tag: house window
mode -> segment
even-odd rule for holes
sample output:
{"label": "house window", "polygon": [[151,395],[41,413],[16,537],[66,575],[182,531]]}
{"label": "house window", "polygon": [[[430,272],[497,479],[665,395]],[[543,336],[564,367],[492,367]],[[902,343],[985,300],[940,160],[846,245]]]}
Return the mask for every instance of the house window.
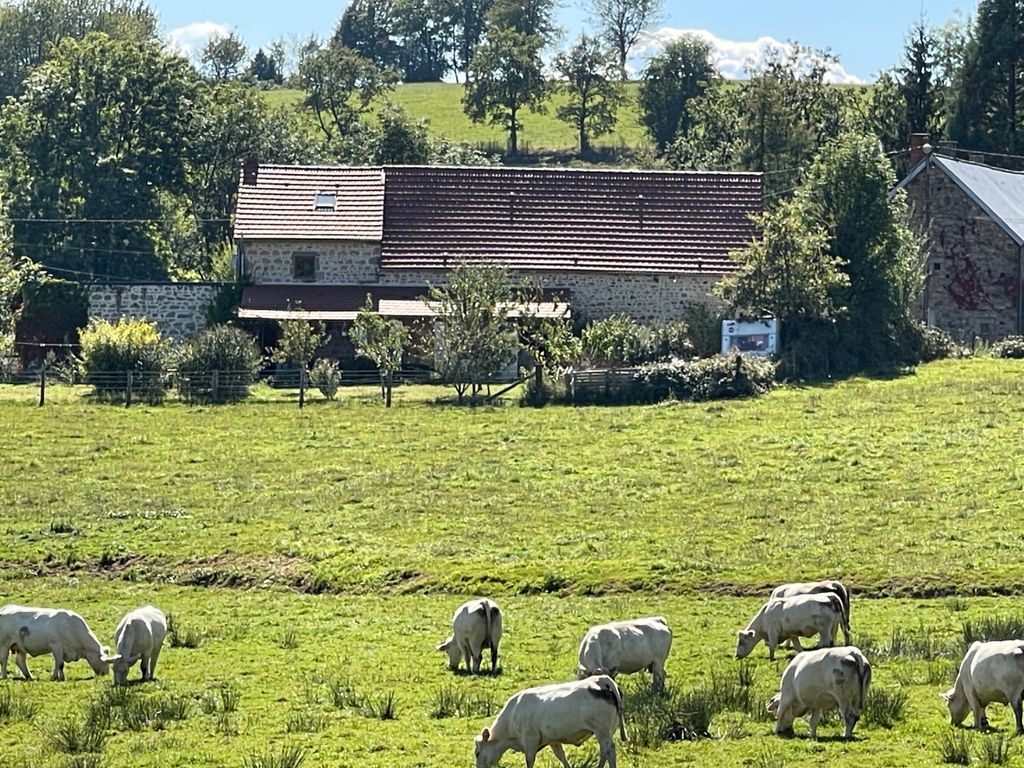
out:
{"label": "house window", "polygon": [[336,193],[331,191],[318,191],[315,196],[314,211],[334,211],[336,208]]}
{"label": "house window", "polygon": [[313,253],[294,253],[292,259],[292,276],[294,280],[311,282],[316,280],[316,270],[317,254]]}
{"label": "house window", "polygon": [[933,271],[936,272],[940,272],[941,270],[941,262],[937,261],[933,263]]}

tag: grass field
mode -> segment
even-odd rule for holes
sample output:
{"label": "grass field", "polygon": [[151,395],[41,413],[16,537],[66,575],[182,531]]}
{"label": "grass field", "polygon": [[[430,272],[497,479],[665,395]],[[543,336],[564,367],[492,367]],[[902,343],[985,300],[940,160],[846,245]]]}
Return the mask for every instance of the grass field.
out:
{"label": "grass field", "polygon": [[[964,622],[1019,615],[1024,573],[1020,502],[1024,478],[1024,363],[982,359],[931,364],[905,377],[786,388],[757,401],[608,408],[457,408],[437,402],[444,390],[401,388],[394,408],[386,412],[367,390],[346,390],[337,403],[316,403],[301,412],[285,401],[217,407],[107,407],[90,403],[83,390],[54,387],[40,409],[30,388],[0,387],[2,546],[0,572],[6,601],[74,607],[108,643],[122,613],[149,600],[172,614],[198,647],[166,648],[155,684],[131,687],[130,699],[153,702],[149,717],[131,719],[123,702],[103,730],[102,766],[239,766],[291,746],[304,750],[307,766],[470,766],[473,737],[505,698],[520,688],[571,676],[579,637],[592,622],[662,613],[676,631],[668,678],[677,691],[720,687],[739,676],[734,640],[772,584],[804,577],[838,576],[854,589],[853,637],[873,661],[875,690],[907,696],[901,717],[889,726],[863,720],[852,744],[833,740],[839,724],[822,725],[822,741],[776,739],[760,711],[785,665],[758,648],[745,672],[746,703],[723,705],[709,728],[717,737],[644,746],[644,718],[629,723],[639,744],[619,749],[623,766],[913,766],[941,764],[940,745],[954,734],[940,698],[964,649]],[[95,765],[59,752],[60,727],[82,723],[110,686],[81,663],[69,664],[65,685],[48,681],[50,659],[29,660],[40,681],[0,683],[0,766]],[[501,676],[474,679],[450,674],[434,645],[445,637],[453,608],[472,593],[491,594],[507,614]],[[1013,727],[1008,709],[993,706],[994,736],[970,736],[972,759]],[[461,716],[433,718],[442,690],[470,697]],[[396,719],[379,719],[388,693],[393,693]],[[1013,741],[1009,765],[1024,765],[1024,747]],[[643,699],[627,681],[627,706]],[[509,754],[501,765],[522,765],[522,756]],[[589,748],[573,751],[580,767]],[[556,765],[546,752],[538,766]]]}
{"label": "grass field", "polygon": [[[453,141],[484,146],[493,152],[504,153],[507,137],[501,127],[475,123],[466,116],[462,103],[464,85],[453,83],[416,83],[399,85],[385,97],[404,107],[411,118],[427,120],[430,135],[434,138],[446,137]],[[519,139],[521,152],[525,154],[544,152],[572,153],[578,150],[578,138],[573,128],[556,117],[557,107],[565,102],[565,96],[558,94],[549,99],[546,114],[524,112],[522,119],[523,127]],[[626,148],[633,151],[649,147],[649,139],[640,122],[636,104],[637,83],[629,83],[627,87],[627,103],[620,109],[615,130],[593,142],[594,148]],[[266,97],[272,104],[289,106],[299,103],[302,92],[295,90],[279,89],[266,92]]]}

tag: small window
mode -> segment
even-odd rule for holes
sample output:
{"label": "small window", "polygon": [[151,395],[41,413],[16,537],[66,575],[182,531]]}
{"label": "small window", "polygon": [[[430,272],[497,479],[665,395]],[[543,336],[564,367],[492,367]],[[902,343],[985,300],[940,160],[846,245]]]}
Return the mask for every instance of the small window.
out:
{"label": "small window", "polygon": [[316,211],[334,211],[336,207],[336,193],[332,191],[317,191],[315,199],[314,207]]}
{"label": "small window", "polygon": [[297,253],[293,255],[293,279],[297,281],[315,281],[316,277],[316,265],[317,255],[310,253]]}
{"label": "small window", "polygon": [[941,262],[937,261],[933,263],[933,271],[936,272],[940,272],[941,270]]}

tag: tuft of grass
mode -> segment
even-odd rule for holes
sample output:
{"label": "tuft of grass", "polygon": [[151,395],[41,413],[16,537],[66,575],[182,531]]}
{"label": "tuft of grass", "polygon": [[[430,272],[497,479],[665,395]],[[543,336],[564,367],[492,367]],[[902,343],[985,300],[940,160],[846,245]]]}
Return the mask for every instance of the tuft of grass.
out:
{"label": "tuft of grass", "polygon": [[949,597],[945,602],[946,608],[951,612],[962,612],[968,609],[968,602],[964,598],[958,597]]}
{"label": "tuft of grass", "polygon": [[229,684],[222,684],[215,687],[215,689],[206,691],[199,699],[200,710],[205,714],[210,715],[220,713],[230,714],[238,709],[241,693]]}
{"label": "tuft of grass", "polygon": [[202,641],[202,637],[200,633],[194,630],[181,626],[173,613],[167,615],[167,632],[166,636],[170,647],[194,649],[199,647]]}
{"label": "tuft of grass", "polygon": [[964,652],[976,641],[984,642],[998,640],[1009,640],[1024,637],[1024,615],[1007,615],[993,616],[972,620],[964,620],[961,625],[962,648]]}
{"label": "tuft of grass", "polygon": [[869,690],[862,716],[865,722],[885,728],[891,728],[904,717],[904,713],[908,700],[908,695],[902,687],[895,689],[888,689],[873,687]]}
{"label": "tuft of grass", "polygon": [[953,729],[946,732],[938,744],[939,755],[942,762],[947,764],[962,765],[969,765],[971,752],[971,737],[966,729]]}
{"label": "tuft of grass", "polygon": [[923,627],[915,631],[910,631],[896,626],[892,631],[889,642],[880,649],[880,655],[894,659],[915,659],[932,660],[942,653],[942,649],[939,643],[931,632]]}
{"label": "tuft of grass", "polygon": [[1003,733],[988,735],[981,739],[978,754],[979,761],[983,766],[1004,765],[1010,760],[1012,741]]}
{"label": "tuft of grass", "polygon": [[299,745],[286,745],[276,752],[253,753],[243,759],[243,768],[300,768],[305,761],[305,750]]}
{"label": "tuft of grass", "polygon": [[281,647],[285,649],[292,650],[298,648],[299,645],[297,633],[294,628],[288,628],[283,634],[281,640]]}
{"label": "tuft of grass", "polygon": [[302,710],[291,713],[286,722],[286,732],[291,733],[314,733],[322,731],[328,725],[328,719],[319,713]]}
{"label": "tuft of grass", "polygon": [[430,712],[430,716],[436,719],[441,719],[451,717],[490,717],[498,710],[498,704],[494,698],[488,694],[454,686],[446,683],[435,691]]}
{"label": "tuft of grass", "polygon": [[4,687],[0,692],[0,719],[11,721],[22,721],[31,722],[37,713],[37,705],[30,701],[20,692],[16,692],[10,687]]}
{"label": "tuft of grass", "polygon": [[54,534],[73,534],[77,532],[77,530],[73,523],[70,520],[62,519],[51,521],[49,528],[50,532]]}
{"label": "tuft of grass", "polygon": [[101,768],[102,764],[102,755],[86,753],[82,754],[68,755],[64,757],[60,764],[61,768]]}
{"label": "tuft of grass", "polygon": [[393,689],[378,695],[363,697],[362,704],[359,709],[360,713],[365,717],[383,720],[393,720],[397,719],[397,711],[395,693]]}
{"label": "tuft of grass", "polygon": [[784,758],[776,751],[772,745],[768,744],[762,746],[755,757],[754,764],[757,768],[784,768],[786,764]]}
{"label": "tuft of grass", "polygon": [[46,744],[54,751],[70,755],[102,752],[107,736],[106,731],[91,727],[87,721],[83,722],[74,717],[69,716],[44,731]]}
{"label": "tuft of grass", "polygon": [[645,686],[633,689],[624,694],[624,715],[629,725],[631,742],[638,747],[656,747],[667,741],[692,740],[710,736],[710,727],[723,699],[721,693],[707,686],[679,691],[668,688],[662,693],[657,693]]}

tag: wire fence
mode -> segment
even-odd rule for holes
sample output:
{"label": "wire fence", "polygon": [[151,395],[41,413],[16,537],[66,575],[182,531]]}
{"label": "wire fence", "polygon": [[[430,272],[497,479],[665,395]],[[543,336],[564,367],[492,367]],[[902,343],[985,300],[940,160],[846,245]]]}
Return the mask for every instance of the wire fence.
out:
{"label": "wire fence", "polygon": [[[85,375],[72,366],[62,366],[58,364],[34,370],[21,370],[8,367],[0,371],[0,383],[12,385],[11,390],[17,398],[24,392],[26,397],[37,399],[40,406],[47,404],[48,389],[52,393],[54,387],[75,387],[95,401],[122,404],[127,407],[139,403],[153,404],[173,400],[196,404],[234,402],[253,397],[263,400],[282,400],[292,393],[283,391],[300,389],[301,374],[299,368],[284,368],[261,374],[234,370],[185,371],[174,369],[114,371]],[[372,369],[345,371],[337,382],[338,387],[374,386],[380,383],[378,371]],[[426,369],[410,368],[398,371],[393,378],[396,385],[431,383],[441,383],[432,372]],[[315,391],[319,388],[306,373],[304,382],[306,391]]]}

